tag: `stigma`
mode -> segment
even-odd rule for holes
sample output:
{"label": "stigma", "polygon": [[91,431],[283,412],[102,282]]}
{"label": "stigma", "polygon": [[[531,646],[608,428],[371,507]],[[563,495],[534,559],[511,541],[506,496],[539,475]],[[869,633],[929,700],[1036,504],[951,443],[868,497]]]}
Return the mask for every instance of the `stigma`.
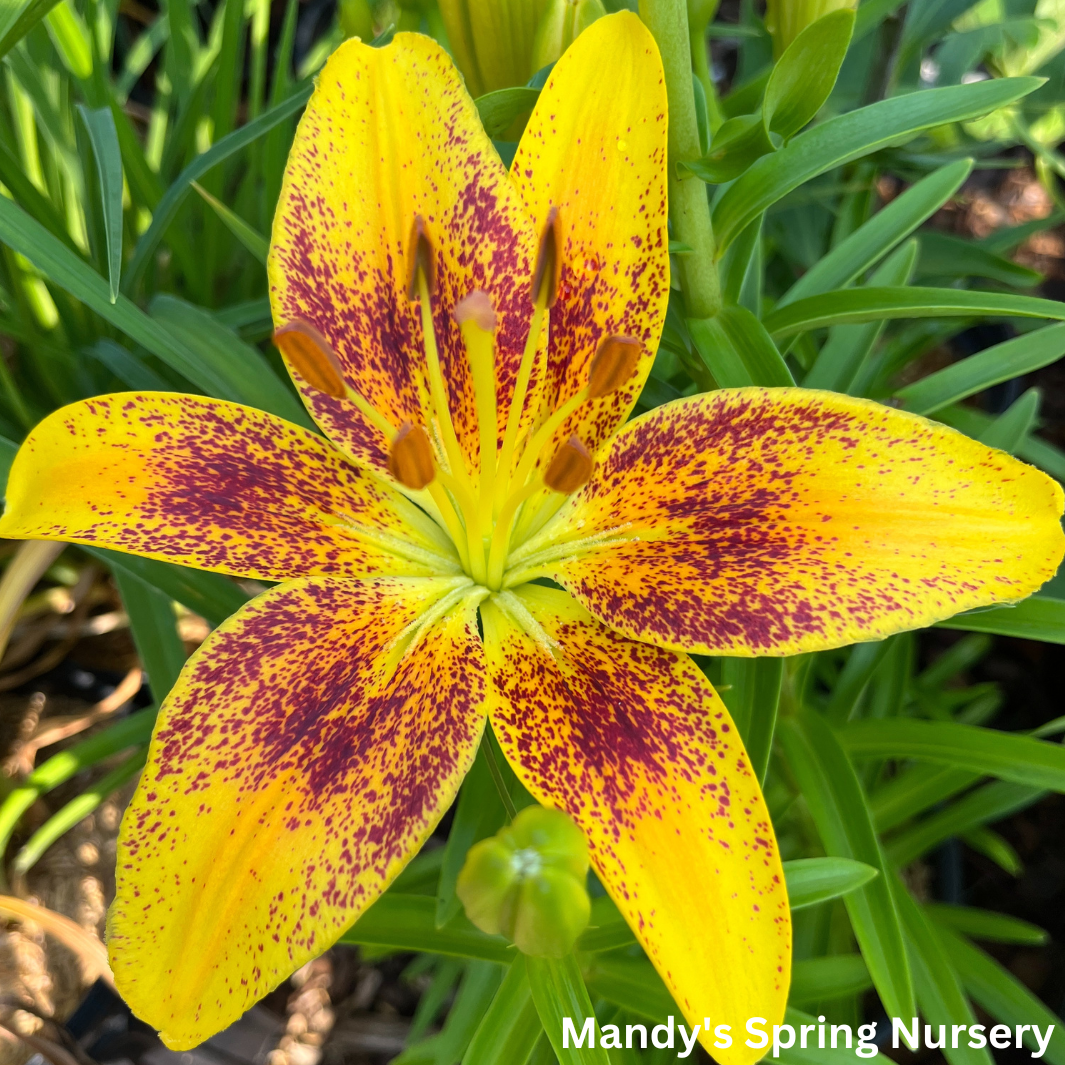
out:
{"label": "stigma", "polygon": [[503,588],[509,554],[545,526],[569,496],[581,489],[594,473],[594,455],[576,432],[559,438],[578,409],[627,385],[637,373],[644,347],[635,337],[604,336],[589,364],[587,382],[575,395],[541,406],[529,419],[530,385],[560,286],[563,247],[558,211],[552,207],[545,224],[529,286],[530,323],[501,438],[498,431],[500,398],[496,366],[497,311],[486,291],[470,291],[450,310],[462,336],[472,381],[477,422],[477,452],[470,464],[460,445],[441,364],[433,317],[437,259],[424,218],[415,217],[408,246],[406,292],[421,317],[425,384],[420,390],[420,408],[399,426],[393,426],[350,385],[328,341],[311,324],[297,320],[281,326],[273,339],[305,382],[314,389],[356,407],[389,441],[388,469],[396,485],[440,523],[452,541],[464,570],[473,581],[492,592]]}

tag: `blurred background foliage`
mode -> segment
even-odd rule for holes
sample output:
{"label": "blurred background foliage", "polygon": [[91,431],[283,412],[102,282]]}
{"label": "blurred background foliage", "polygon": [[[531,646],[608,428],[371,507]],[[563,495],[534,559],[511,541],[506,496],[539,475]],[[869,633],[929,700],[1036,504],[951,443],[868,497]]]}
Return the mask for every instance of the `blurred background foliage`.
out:
{"label": "blurred background foliage", "polygon": [[[638,410],[720,385],[795,383],[879,399],[940,420],[1065,479],[1065,289],[1065,0],[865,0],[858,6],[837,0],[691,0],[687,9],[696,149],[675,160],[710,208],[718,242],[713,313],[699,312],[694,246],[673,230],[675,283],[663,342]],[[624,0],[158,0],[8,0],[0,12],[0,479],[25,432],[52,409],[87,396],[128,389],[180,390],[244,402],[309,425],[272,345],[264,261],[288,146],[315,73],[338,42],[353,34],[385,45],[397,28],[431,34],[451,50],[503,159],[507,161],[552,62],[583,27]],[[1057,1025],[1045,1060],[1065,1065],[1065,963],[1027,913],[1061,933],[1065,867],[1050,863],[1029,906],[1023,854],[1061,853],[1065,758],[1061,748],[1065,577],[1022,605],[964,615],[934,630],[787,661],[703,660],[728,703],[764,782],[788,870],[797,939],[790,1018],[821,1014],[850,1025],[919,1011],[932,1024],[981,1019]],[[100,550],[9,543],[0,546],[0,857],[10,898],[35,897],[98,933],[110,886],[116,821],[145,755],[156,708],[193,646],[258,589],[223,577]],[[464,921],[454,884],[469,845],[499,829],[506,814],[480,760],[452,812],[416,861],[344,939],[350,945],[305,968],[271,1004],[285,1030],[272,1065],[312,1065],[330,1044],[342,1060],[475,1065],[606,1061],[606,1055],[552,1048],[535,969]],[[580,941],[569,978],[603,1023],[657,1023],[676,1009],[609,900],[593,884],[593,925]],[[33,955],[34,932],[13,923],[0,962],[0,1024],[47,1041],[45,1015],[73,1010],[86,974]],[[673,1061],[675,1051],[610,1052],[615,1063]],[[950,1065],[990,1063],[989,1051],[945,1049]],[[787,1051],[780,1058],[806,1065],[840,1058],[834,1051]]]}

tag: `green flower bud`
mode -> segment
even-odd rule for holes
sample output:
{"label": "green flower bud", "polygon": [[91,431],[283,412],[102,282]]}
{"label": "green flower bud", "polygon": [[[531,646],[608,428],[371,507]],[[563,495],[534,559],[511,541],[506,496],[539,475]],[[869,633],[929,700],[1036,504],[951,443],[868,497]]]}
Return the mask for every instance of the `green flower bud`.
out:
{"label": "green flower bud", "polygon": [[587,849],[582,831],[564,812],[531,805],[519,812],[512,824],[471,847],[455,888],[470,921],[486,933],[506,935],[523,953],[539,956],[561,957],[568,953],[588,923],[591,905],[585,887],[588,865]]}
{"label": "green flower bud", "polygon": [[548,0],[547,7],[538,27],[533,48],[532,66],[534,71],[558,60],[575,38],[597,19],[608,14],[601,0]]}
{"label": "green flower bud", "polygon": [[345,38],[358,37],[367,43],[374,38],[373,25],[373,18],[370,6],[367,0],[339,0],[338,9],[338,17],[341,30]]}
{"label": "green flower bud", "polygon": [[799,34],[805,28],[825,15],[837,10],[846,9],[855,9],[858,5],[858,0],[767,0],[766,25],[773,39],[775,56],[779,57]]}

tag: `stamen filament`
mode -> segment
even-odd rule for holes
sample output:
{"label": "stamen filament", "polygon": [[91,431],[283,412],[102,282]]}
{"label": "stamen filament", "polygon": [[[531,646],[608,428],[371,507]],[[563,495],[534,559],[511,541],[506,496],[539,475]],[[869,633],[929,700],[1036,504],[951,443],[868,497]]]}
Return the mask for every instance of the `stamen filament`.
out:
{"label": "stamen filament", "polygon": [[346,397],[364,416],[372,424],[391,442],[396,433],[396,428],[374,407],[358,392],[345,383]]}
{"label": "stamen filament", "polygon": [[[527,396],[528,388],[534,361],[539,345],[540,335],[548,309],[545,302],[536,302],[530,324],[530,328],[515,384],[510,406],[502,445],[500,449],[496,467],[497,475],[508,480],[521,417]],[[506,498],[502,494],[496,500],[496,509],[497,515]]]}
{"label": "stamen filament", "polygon": [[487,571],[487,583],[490,588],[499,588],[502,578],[509,548],[511,527],[517,508],[543,486],[538,481],[533,483],[514,493],[508,498],[500,512],[492,534]]}
{"label": "stamen filament", "polygon": [[526,446],[512,482],[521,491],[543,449],[551,440],[557,431],[581,404],[589,398],[587,387],[574,395],[553,413],[534,434]]}
{"label": "stamen filament", "polygon": [[426,489],[436,504],[445,525],[459,555],[463,567],[467,572],[471,571],[467,537],[463,525],[459,518],[451,499],[438,476]]}
{"label": "stamen filament", "polygon": [[449,474],[438,470],[438,479],[451,494],[458,504],[464,529],[463,538],[467,548],[467,557],[471,564],[470,575],[481,584],[486,572],[485,556],[481,528],[481,516],[472,493],[467,487]]}

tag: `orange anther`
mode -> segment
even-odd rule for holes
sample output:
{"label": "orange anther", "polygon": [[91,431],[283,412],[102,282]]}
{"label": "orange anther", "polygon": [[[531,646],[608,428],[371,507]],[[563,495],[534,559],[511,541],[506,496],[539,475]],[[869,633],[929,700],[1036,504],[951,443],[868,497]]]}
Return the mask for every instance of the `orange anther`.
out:
{"label": "orange anther", "polygon": [[577,434],[573,434],[561,446],[549,465],[544,477],[544,483],[553,490],[567,495],[577,490],[589,480],[593,471],[593,458]]}
{"label": "orange anther", "polygon": [[620,336],[609,336],[601,341],[590,365],[588,383],[588,394],[590,398],[599,398],[617,390],[630,380],[635,373],[643,347],[640,341],[630,337]]}
{"label": "orange anther", "polygon": [[347,388],[339,362],[330,344],[314,326],[300,319],[296,319],[276,329],[273,335],[273,341],[299,375],[313,388],[336,399],[343,399],[347,394]]}
{"label": "orange anther", "polygon": [[549,212],[540,243],[532,285],[532,297],[534,304],[552,307],[557,299],[561,271],[560,238],[557,208],[552,207]]}
{"label": "orange anther", "polygon": [[428,437],[423,428],[406,421],[400,428],[391,444],[389,459],[389,470],[398,482],[409,488],[421,490],[435,479],[435,469],[432,450]]}
{"label": "orange anther", "polygon": [[478,328],[485,332],[494,332],[497,325],[496,317],[491,299],[483,290],[474,290],[454,307],[453,316],[460,326],[471,320]]}
{"label": "orange anther", "polygon": [[413,223],[409,247],[409,272],[408,295],[411,300],[418,300],[420,296],[420,277],[424,276],[429,293],[435,293],[435,259],[432,246],[426,231],[425,222],[421,215],[416,215]]}

